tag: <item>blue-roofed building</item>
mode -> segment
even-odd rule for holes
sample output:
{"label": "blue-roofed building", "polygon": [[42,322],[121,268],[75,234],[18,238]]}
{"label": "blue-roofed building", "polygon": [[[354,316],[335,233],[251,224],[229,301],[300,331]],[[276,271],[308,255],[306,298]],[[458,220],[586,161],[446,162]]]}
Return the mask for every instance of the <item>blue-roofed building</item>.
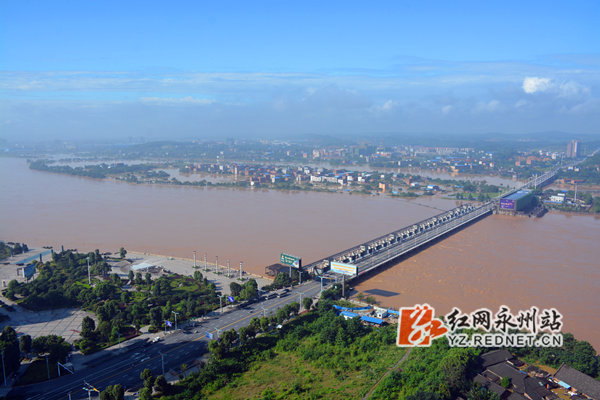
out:
{"label": "blue-roofed building", "polygon": [[384,321],[383,320],[383,319],[366,316],[362,316],[361,319],[361,320],[365,322],[374,324],[378,325],[382,325]]}
{"label": "blue-roofed building", "polygon": [[340,316],[343,316],[346,320],[350,318],[355,318],[359,316],[358,314],[348,311],[342,311],[341,313],[340,311]]}

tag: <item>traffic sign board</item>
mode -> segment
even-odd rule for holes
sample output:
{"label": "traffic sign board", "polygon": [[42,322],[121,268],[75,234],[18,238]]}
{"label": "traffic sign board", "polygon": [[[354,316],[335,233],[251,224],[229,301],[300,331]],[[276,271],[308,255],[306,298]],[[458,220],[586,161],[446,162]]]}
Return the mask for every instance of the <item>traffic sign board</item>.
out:
{"label": "traffic sign board", "polygon": [[301,268],[301,258],[291,255],[283,253],[281,253],[280,256],[280,261],[282,264],[290,266],[296,268]]}

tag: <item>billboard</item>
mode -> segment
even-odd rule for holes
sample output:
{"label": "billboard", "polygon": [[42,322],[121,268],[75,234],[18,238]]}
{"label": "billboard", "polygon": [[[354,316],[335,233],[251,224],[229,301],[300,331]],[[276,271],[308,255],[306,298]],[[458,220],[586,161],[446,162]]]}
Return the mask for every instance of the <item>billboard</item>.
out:
{"label": "billboard", "polygon": [[287,254],[281,252],[280,257],[280,261],[282,264],[290,266],[294,268],[301,268],[301,258]]}
{"label": "billboard", "polygon": [[332,272],[346,275],[355,276],[358,274],[358,269],[356,265],[348,264],[337,262],[330,262],[331,273]]}
{"label": "billboard", "polygon": [[24,277],[28,279],[32,277],[35,273],[36,271],[36,267],[35,263],[34,263],[18,269],[17,271],[18,275]]}
{"label": "billboard", "polygon": [[500,199],[500,209],[505,209],[514,210],[515,206],[515,201],[510,199]]}

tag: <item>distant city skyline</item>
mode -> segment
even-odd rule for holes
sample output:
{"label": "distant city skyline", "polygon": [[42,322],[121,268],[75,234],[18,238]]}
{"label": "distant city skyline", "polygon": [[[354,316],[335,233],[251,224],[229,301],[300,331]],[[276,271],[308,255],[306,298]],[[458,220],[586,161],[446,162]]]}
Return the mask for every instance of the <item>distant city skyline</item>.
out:
{"label": "distant city skyline", "polygon": [[355,1],[307,2],[197,2],[113,1],[76,3],[64,1],[7,2],[0,2],[0,137],[8,139],[101,138],[146,137],[150,138],[281,137],[308,134],[354,135],[382,132],[484,133],[489,132],[523,133],[555,130],[573,133],[600,134],[600,27],[600,3],[592,1],[569,2],[515,2],[490,3],[473,1],[416,3],[378,2],[376,6]]}

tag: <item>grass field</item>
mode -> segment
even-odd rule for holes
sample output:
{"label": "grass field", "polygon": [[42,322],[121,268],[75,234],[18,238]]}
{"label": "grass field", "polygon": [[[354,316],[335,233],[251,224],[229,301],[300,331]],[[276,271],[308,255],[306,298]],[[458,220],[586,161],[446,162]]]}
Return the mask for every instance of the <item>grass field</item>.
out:
{"label": "grass field", "polygon": [[341,350],[329,345],[327,350],[320,358],[307,360],[303,355],[306,350],[316,345],[314,336],[303,339],[295,349],[285,351],[276,346],[273,359],[255,362],[248,371],[235,378],[226,386],[208,397],[212,399],[229,399],[234,398],[257,399],[337,399],[360,398],[378,381],[381,376],[401,358],[405,350],[397,347],[393,344],[383,344],[367,352],[361,352],[360,348],[369,342],[368,335],[364,341],[360,340]]}

